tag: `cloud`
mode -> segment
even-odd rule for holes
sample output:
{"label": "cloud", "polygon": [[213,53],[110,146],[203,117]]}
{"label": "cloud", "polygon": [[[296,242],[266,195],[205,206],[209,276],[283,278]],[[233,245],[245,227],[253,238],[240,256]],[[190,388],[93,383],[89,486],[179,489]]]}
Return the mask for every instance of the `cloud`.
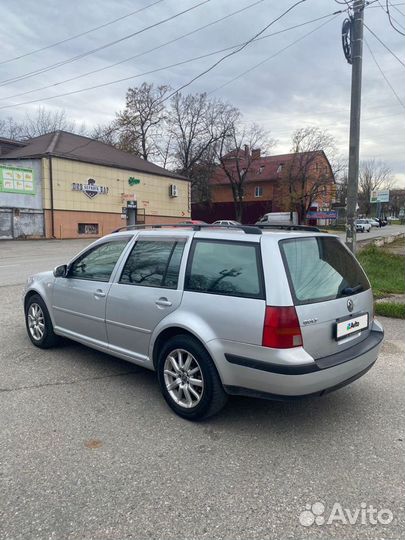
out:
{"label": "cloud", "polygon": [[[243,42],[283,11],[289,4],[275,0],[264,0],[254,7],[183,39],[125,63],[89,76],[5,102],[7,96],[58,82],[144,52],[250,4],[254,0],[213,0],[182,16],[101,51],[43,74],[0,87],[0,100],[11,108],[0,110],[0,118],[12,115],[18,119],[39,106],[64,108],[70,118],[91,126],[111,120],[117,110],[123,107],[127,86],[141,84],[144,80],[178,87],[212,64],[220,55],[193,62],[148,76],[90,91],[54,99],[50,96],[138,74]],[[242,110],[245,120],[264,124],[278,141],[277,152],[288,151],[291,132],[298,127],[310,125],[326,128],[337,138],[341,153],[348,153],[350,87],[350,68],[343,55],[340,36],[341,24],[345,15],[341,14],[310,35],[302,37],[324,21],[297,28],[259,41],[229,59],[186,89],[191,92],[211,92],[262,61],[261,66],[211,94],[227,100]],[[41,9],[30,0],[20,0],[2,13],[2,58],[7,59],[53,43],[131,12],[152,2],[146,0],[111,2],[106,0],[56,3],[50,0],[41,1]],[[403,183],[405,170],[404,141],[404,111],[387,85],[366,48],[364,54],[361,158],[375,157],[387,161],[397,175],[397,181]],[[70,58],[136,31],[198,3],[198,0],[164,0],[153,7],[90,34],[12,62],[0,65],[0,81]],[[342,6],[332,0],[315,0],[301,4],[265,33],[272,33],[339,10]],[[390,26],[382,9],[374,3],[365,10],[366,22],[399,57],[404,57],[404,41]],[[389,80],[404,102],[403,67],[366,31],[366,39]],[[17,107],[11,104],[41,98],[39,103]],[[266,61],[265,60],[301,37],[301,41]]]}

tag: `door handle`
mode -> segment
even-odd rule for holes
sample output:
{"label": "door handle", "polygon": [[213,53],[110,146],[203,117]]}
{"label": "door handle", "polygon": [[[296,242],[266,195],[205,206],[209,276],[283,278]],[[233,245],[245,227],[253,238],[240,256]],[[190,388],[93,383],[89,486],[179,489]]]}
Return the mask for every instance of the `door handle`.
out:
{"label": "door handle", "polygon": [[100,289],[98,289],[94,292],[94,296],[97,298],[104,298],[106,295],[106,293]]}
{"label": "door handle", "polygon": [[167,298],[163,297],[162,297],[157,300],[156,300],[155,304],[160,307],[168,307],[172,306],[172,302],[170,302]]}

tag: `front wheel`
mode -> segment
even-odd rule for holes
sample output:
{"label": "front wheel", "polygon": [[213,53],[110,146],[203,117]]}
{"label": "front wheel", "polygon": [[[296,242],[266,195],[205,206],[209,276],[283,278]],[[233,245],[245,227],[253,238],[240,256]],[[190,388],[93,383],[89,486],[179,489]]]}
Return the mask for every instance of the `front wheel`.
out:
{"label": "front wheel", "polygon": [[58,336],[54,333],[51,319],[44,301],[39,295],[35,294],[27,300],[25,310],[25,316],[27,332],[32,343],[36,346],[43,349],[49,348],[57,344],[58,340]]}
{"label": "front wheel", "polygon": [[191,420],[200,420],[211,416],[218,412],[225,404],[227,400],[227,395],[223,389],[217,370],[210,356],[203,346],[195,339],[187,335],[180,335],[172,338],[163,346],[159,354],[157,369],[159,384],[163,395],[167,403],[179,416]]}

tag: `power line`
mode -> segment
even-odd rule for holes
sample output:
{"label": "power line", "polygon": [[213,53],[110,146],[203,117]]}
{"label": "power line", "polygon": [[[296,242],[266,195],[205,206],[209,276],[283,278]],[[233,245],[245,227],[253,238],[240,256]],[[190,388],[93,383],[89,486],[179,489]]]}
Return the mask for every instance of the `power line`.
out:
{"label": "power line", "polygon": [[[394,4],[390,3],[390,6],[396,8],[398,6],[404,6],[405,4],[405,2],[401,2],[403,3],[396,3]],[[369,4],[366,6],[369,10],[369,8],[377,8],[380,6],[370,5]],[[373,3],[377,2],[379,0],[373,0],[372,4]],[[402,15],[403,15],[402,11],[401,14]],[[401,10],[397,10],[399,11]]]}
{"label": "power line", "polygon": [[372,57],[372,58],[384,79],[387,84],[393,93],[399,103],[402,107],[404,109],[405,109],[405,105],[391,84],[378,62],[366,39],[364,39],[366,46],[370,53]]}
{"label": "power line", "polygon": [[[183,65],[234,49],[238,48],[244,43],[240,43],[235,45],[218,50],[195,57],[141,73],[131,75],[126,77],[80,89],[62,93],[46,98],[48,100],[72,95],[122,82],[148,75]],[[335,12],[324,16],[292,26],[288,28],[269,34],[257,38],[255,41],[259,41],[288,31],[304,25],[319,21],[319,20],[327,17],[331,17],[337,13]],[[25,105],[36,103],[44,101],[44,98],[40,98],[23,102],[15,104],[7,105],[0,107],[0,110]]]}
{"label": "power line", "polygon": [[97,30],[104,28],[122,20],[123,20],[143,11],[160,3],[165,0],[158,0],[132,12],[125,15],[109,21],[103,24],[80,33],[70,37],[40,48],[24,54],[15,57],[7,60],[0,61],[0,65],[8,63],[27,57],[31,55],[54,47],[73,40],[78,38],[89,34]]}
{"label": "power line", "polygon": [[203,76],[211,71],[221,63],[228,58],[238,53],[244,49],[267,30],[271,26],[281,19],[287,14],[300,4],[301,4],[308,0],[299,0],[291,6],[280,15],[274,19],[248,40],[242,45],[234,51],[227,54],[222,57],[208,68],[201,72],[186,83],[183,84],[162,100],[163,102],[169,99],[180,92],[180,91],[189,86],[194,82]]}
{"label": "power line", "polygon": [[389,3],[388,0],[386,0],[386,10],[390,24],[394,30],[395,30],[401,35],[405,37],[405,33],[401,32],[393,23],[394,20],[396,22],[394,18],[391,15],[389,7]]}
{"label": "power line", "polygon": [[397,6],[400,5],[405,5],[403,4],[392,4],[390,1],[390,7],[394,8],[403,18],[405,15]]}
{"label": "power line", "polygon": [[155,51],[189,36],[240,13],[265,1],[266,0],[258,0],[244,7],[226,15],[209,23],[199,27],[178,37],[168,41],[162,44],[132,56],[116,62],[105,67],[99,68],[55,83],[50,84],[3,98],[5,100],[12,99],[57,86],[91,75],[98,73],[129,61],[143,56],[151,52]]}
{"label": "power line", "polygon": [[388,19],[390,16],[394,22],[403,30],[405,30],[404,26],[398,21],[391,15],[389,13],[380,1],[378,0],[378,3],[379,5],[386,15],[388,15]]}
{"label": "power line", "polygon": [[330,15],[330,19],[320,25],[319,25],[299,38],[295,40],[286,46],[282,48],[273,54],[246,70],[235,77],[216,88],[208,92],[209,95],[231,84],[240,78],[254,70],[277,56],[297,43],[301,41],[321,28],[327,24],[328,24],[337,17],[338,13]]}
{"label": "power line", "polygon": [[403,67],[405,67],[405,63],[385,44],[373,30],[372,30],[364,23],[365,28],[385,47],[391,54],[393,56],[398,60]]}
{"label": "power line", "polygon": [[0,82],[1,87],[10,83],[15,82],[29,78],[35,75],[44,73],[73,62],[100,51],[122,42],[142,33],[174,19],[199,7],[211,1],[212,0],[203,0],[196,4],[167,18],[162,19],[156,23],[150,25],[116,40],[107,43],[94,49],[85,52],[65,60],[27,73],[20,76],[8,79]]}

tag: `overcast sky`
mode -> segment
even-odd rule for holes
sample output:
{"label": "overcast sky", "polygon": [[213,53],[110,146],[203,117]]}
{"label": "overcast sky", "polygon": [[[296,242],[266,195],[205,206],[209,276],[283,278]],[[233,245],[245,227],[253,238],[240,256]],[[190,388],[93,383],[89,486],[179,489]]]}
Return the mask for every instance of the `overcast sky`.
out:
{"label": "overcast sky", "polygon": [[[182,39],[141,56],[146,51],[254,3],[255,0],[212,0],[170,21],[75,61],[32,77],[4,84],[8,80],[71,58],[131,34],[202,2],[202,0],[162,0],[155,5],[103,28],[51,48],[0,65],[0,108],[0,119],[9,116],[20,119],[40,106],[65,109],[68,117],[89,127],[110,121],[115,111],[123,107],[126,89],[146,81],[178,87],[187,82],[226,53],[220,53],[173,68],[92,90],[54,99],[48,98],[59,94],[139,74],[245,42],[293,4],[294,0],[263,0],[246,10]],[[339,14],[253,43],[192,84],[185,92],[209,92],[230,102],[241,110],[246,122],[254,121],[265,126],[278,142],[273,154],[289,151],[291,134],[297,127],[316,126],[328,129],[336,137],[341,153],[348,155],[350,81],[351,69],[342,52],[340,32],[344,14]],[[73,0],[69,2],[21,0],[15,2],[0,0],[2,16],[2,61],[11,59],[104,24],[149,5],[158,0]],[[373,158],[385,160],[395,173],[398,186],[405,187],[404,111],[365,47],[364,51],[361,159]],[[342,8],[335,0],[307,0],[268,29],[265,35],[332,13]],[[365,22],[400,59],[404,61],[404,38],[393,29],[378,2],[366,8]],[[401,100],[405,103],[404,67],[365,29],[366,40],[386,76]],[[82,78],[18,97],[12,96],[74,77],[136,55],[138,58]],[[405,2],[391,0],[393,16],[399,25],[405,27]],[[230,81],[250,68],[254,68],[247,74],[227,85]],[[32,100],[41,101],[16,107],[15,104]]]}

